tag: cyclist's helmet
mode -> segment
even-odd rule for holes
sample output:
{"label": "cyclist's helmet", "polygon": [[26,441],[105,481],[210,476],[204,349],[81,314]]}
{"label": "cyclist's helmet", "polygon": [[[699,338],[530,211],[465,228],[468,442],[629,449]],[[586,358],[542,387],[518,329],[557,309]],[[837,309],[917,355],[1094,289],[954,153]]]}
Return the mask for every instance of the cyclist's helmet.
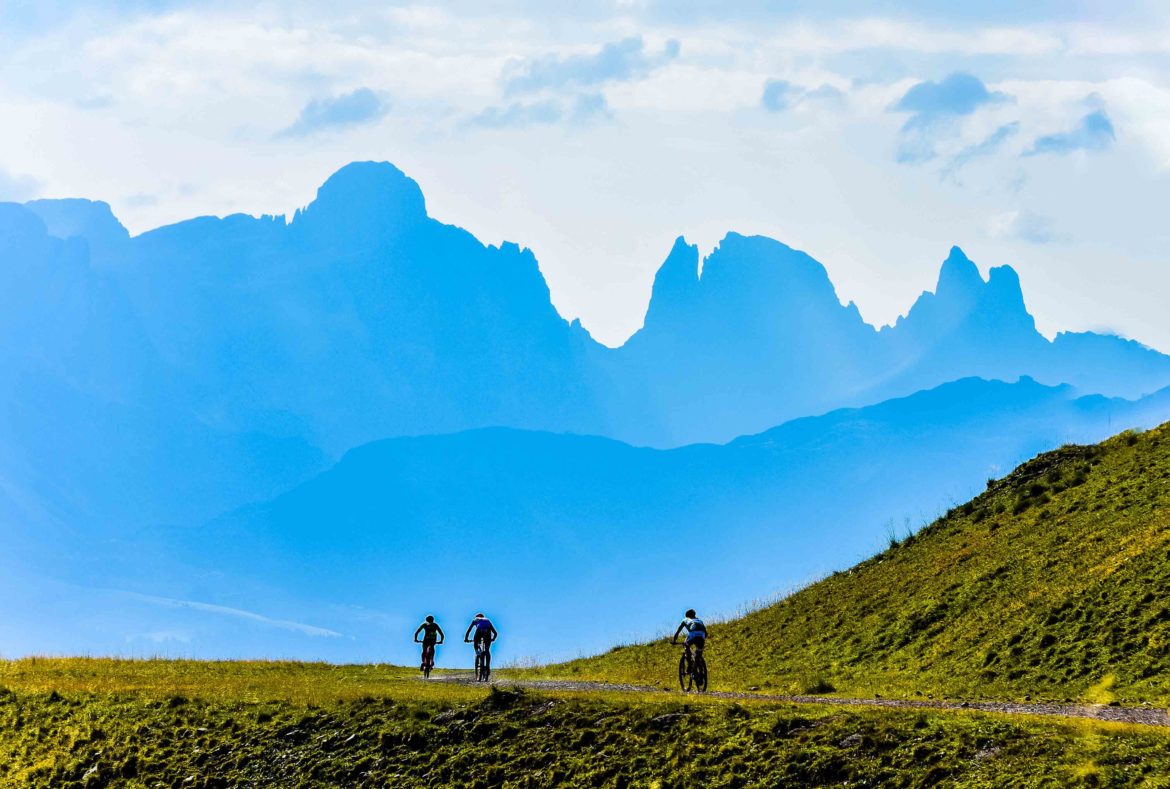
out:
{"label": "cyclist's helmet", "polygon": [[693,609],[689,609],[685,612],[685,616],[689,618],[695,618],[696,616],[696,611]]}
{"label": "cyclist's helmet", "polygon": [[477,613],[475,616],[476,619],[480,619],[485,618],[485,615],[482,613]]}
{"label": "cyclist's helmet", "polygon": [[434,616],[430,615],[426,616],[426,620],[429,624],[434,622]]}

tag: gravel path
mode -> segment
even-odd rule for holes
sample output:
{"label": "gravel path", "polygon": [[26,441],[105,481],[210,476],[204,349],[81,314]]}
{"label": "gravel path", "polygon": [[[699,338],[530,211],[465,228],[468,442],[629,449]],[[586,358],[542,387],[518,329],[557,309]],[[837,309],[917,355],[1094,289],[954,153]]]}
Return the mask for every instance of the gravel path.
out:
{"label": "gravel path", "polygon": [[[759,700],[801,704],[835,705],[934,710],[970,710],[999,713],[1056,717],[1067,717],[1164,727],[1170,727],[1170,715],[1165,709],[1149,707],[1131,707],[1045,703],[991,702],[967,702],[924,700],[906,700],[875,698],[846,698],[826,696],[805,696],[775,695],[751,692],[712,691],[703,695],[714,698]],[[609,691],[663,694],[681,692],[646,686],[582,681],[536,680],[515,680],[504,678],[491,680],[490,684],[494,686],[556,691]],[[430,680],[465,684],[476,684],[473,672],[464,674],[442,674]]]}

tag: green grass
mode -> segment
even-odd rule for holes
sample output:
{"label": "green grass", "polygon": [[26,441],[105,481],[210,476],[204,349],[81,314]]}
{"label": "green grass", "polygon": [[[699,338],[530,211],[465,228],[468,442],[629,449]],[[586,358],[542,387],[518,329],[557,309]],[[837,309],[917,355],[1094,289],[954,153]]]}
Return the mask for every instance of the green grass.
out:
{"label": "green grass", "polygon": [[151,697],[196,696],[211,702],[226,701],[256,703],[275,701],[310,705],[338,701],[347,701],[371,695],[383,695],[420,700],[468,697],[469,690],[460,685],[417,682],[418,669],[384,665],[352,665],[338,666],[321,663],[253,661],[133,660],[74,658],[28,658],[0,662],[0,686],[33,693],[54,691],[116,694],[127,691]]}
{"label": "green grass", "polygon": [[[1126,433],[1094,447],[1068,446],[1034,459],[915,535],[851,569],[836,574],[762,610],[713,628],[707,655],[713,688],[758,688],[787,693],[834,692],[838,695],[1075,700],[1170,705],[1170,425],[1141,434]],[[536,675],[669,685],[677,660],[677,650],[659,642],[619,648],[600,656],[536,670]]]}
{"label": "green grass", "polygon": [[1170,786],[1170,731],[1087,722],[1033,720],[966,712],[936,713],[725,701],[668,694],[538,694],[416,681],[402,668],[312,664],[70,660],[0,662],[0,785],[7,787],[165,787],[502,786],[727,787],[756,786]]}

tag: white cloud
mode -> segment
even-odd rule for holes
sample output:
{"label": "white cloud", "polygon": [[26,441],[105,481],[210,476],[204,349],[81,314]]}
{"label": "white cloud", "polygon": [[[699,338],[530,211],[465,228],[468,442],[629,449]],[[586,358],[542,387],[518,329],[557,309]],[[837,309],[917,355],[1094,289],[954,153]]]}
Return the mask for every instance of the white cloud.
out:
{"label": "white cloud", "polygon": [[667,41],[660,52],[647,52],[642,36],[631,36],[614,42],[605,43],[598,51],[568,54],[547,54],[538,58],[513,61],[508,63],[503,76],[505,91],[510,94],[523,93],[552,89],[588,87],[613,82],[623,82],[642,78],[676,58],[680,50],[679,41],[672,39]]}
{"label": "white cloud", "polygon": [[1016,210],[1000,214],[992,218],[988,224],[987,231],[992,238],[1002,240],[1018,240],[1033,244],[1044,244],[1069,241],[1069,237],[1056,231],[1054,222],[1051,218],[1040,215],[1028,210]]}
{"label": "white cloud", "polygon": [[1126,135],[1135,139],[1152,152],[1159,166],[1164,169],[1170,169],[1170,82],[1159,85],[1149,80],[1135,77],[1124,77],[1119,79],[1105,81],[1096,88],[1104,96],[1118,125]]}
{"label": "white cloud", "polygon": [[25,175],[17,175],[0,168],[0,201],[22,202],[37,196],[42,187],[42,183],[38,179]]}
{"label": "white cloud", "polygon": [[176,609],[183,609],[242,619],[266,626],[295,632],[314,637],[341,637],[340,633],[332,630],[289,620],[271,618],[250,611],[214,604],[134,593],[124,591],[124,595],[149,604]]}
{"label": "white cloud", "polygon": [[361,87],[350,92],[313,99],[303,108],[294,122],[277,135],[281,137],[300,137],[325,131],[342,129],[375,122],[381,119],[390,110],[390,103],[387,97],[369,88]]}
{"label": "white cloud", "polygon": [[[305,203],[331,171],[354,159],[390,159],[420,181],[435,216],[467,227],[487,241],[518,240],[536,250],[559,308],[613,343],[638,326],[653,272],[679,232],[710,247],[728,229],[764,232],[805,248],[826,263],[843,293],[879,322],[896,316],[910,296],[930,284],[945,249],[974,237],[986,256],[1027,268],[1060,247],[1061,276],[1122,300],[1093,274],[1102,259],[1134,260],[1131,282],[1165,282],[1162,238],[1151,207],[1170,203],[1170,82],[1163,69],[1170,42],[1166,13],[1135,17],[1102,11],[1090,20],[1067,8],[1051,18],[1017,9],[999,19],[962,3],[883,19],[860,3],[851,10],[805,3],[800,13],[725,8],[716,16],[651,2],[547,8],[529,1],[489,7],[436,2],[388,3],[362,0],[331,7],[297,0],[288,3],[170,4],[153,11],[89,3],[16,29],[0,12],[0,145],[10,194],[102,197],[134,231],[200,214],[288,212]],[[907,115],[887,112],[915,83],[936,82],[963,71],[1016,101],[986,103],[931,140],[933,161],[915,169],[893,162]],[[317,101],[349,95],[359,88],[394,98],[393,123],[352,123],[343,133],[271,139]],[[1019,156],[1035,140],[1078,128],[1092,93],[1099,93],[1117,134],[1113,146],[1089,156]],[[1038,263],[1025,287],[1062,292],[1062,299],[1030,295],[1044,327],[1072,326],[1097,309],[1079,302]],[[1170,347],[1170,325],[1152,304],[1101,317],[1134,336]],[[1020,204],[1076,234],[1064,244],[1031,244],[1023,211],[992,234],[987,219]],[[788,111],[765,113],[760,105],[768,79],[795,85]],[[504,74],[529,80],[525,94],[507,95]],[[605,46],[629,42],[612,63],[604,61]]]}

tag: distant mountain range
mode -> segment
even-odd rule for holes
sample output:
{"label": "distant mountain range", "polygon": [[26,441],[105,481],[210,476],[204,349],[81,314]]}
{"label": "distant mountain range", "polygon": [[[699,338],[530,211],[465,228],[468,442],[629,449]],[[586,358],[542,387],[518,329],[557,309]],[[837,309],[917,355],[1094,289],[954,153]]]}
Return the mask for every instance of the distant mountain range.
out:
{"label": "distant mountain range", "polygon": [[[10,569],[70,567],[90,585],[117,562],[110,545],[143,559],[147,536],[168,539],[251,502],[272,501],[302,483],[318,488],[367,457],[397,497],[357,486],[354,501],[330,500],[338,515],[292,526],[277,517],[240,526],[240,539],[269,535],[247,549],[261,587],[285,589],[277,569],[292,570],[305,554],[286,554],[282,535],[298,534],[326,558],[336,530],[338,551],[360,546],[347,522],[403,546],[402,562],[424,562],[417,545],[440,545],[448,527],[473,558],[515,524],[543,545],[587,545],[607,534],[609,564],[588,571],[618,584],[625,551],[691,543],[698,533],[717,562],[728,601],[832,564],[872,542],[876,522],[921,508],[999,465],[1076,436],[1089,438],[1170,415],[1162,389],[1170,385],[1170,357],[1132,341],[1092,333],[1060,334],[1051,342],[1037,332],[1012,268],[993,268],[987,281],[958,248],[950,250],[934,293],[924,293],[896,325],[877,330],[839,299],[821,263],[776,241],[729,233],[709,257],[679,238],[656,276],[643,327],[619,348],[607,348],[557,313],[533,253],[514,244],[486,247],[465,231],[429,218],[419,185],[388,163],[354,163],[334,174],[295,217],[202,217],[131,237],[105,203],[74,199],[0,205],[0,515]],[[1034,392],[1057,392],[992,420],[980,384],[963,382],[941,418],[929,399],[910,400],[896,426],[897,451],[842,449],[800,471],[811,446],[832,446],[840,412],[809,424],[800,418],[884,402],[972,376],[1015,383],[1002,385],[1027,403]],[[734,553],[776,522],[811,524],[795,564]],[[802,497],[863,472],[874,487],[858,499],[850,486],[830,507]],[[473,496],[454,471],[511,466],[506,478],[484,477]],[[944,436],[951,436],[942,470],[919,463]],[[327,591],[353,554],[305,585]],[[434,489],[408,486],[414,467],[434,478]],[[913,485],[890,481],[897,468],[913,469]],[[541,563],[512,540],[508,555]],[[393,442],[355,451],[333,468],[346,451],[386,438]],[[395,535],[364,520],[375,511]],[[641,536],[619,551],[618,532]],[[892,453],[908,465],[873,465]],[[830,532],[837,552],[816,549]],[[767,440],[771,454],[744,448]]]}
{"label": "distant mountain range", "polygon": [[[811,257],[770,239],[729,234],[701,265],[697,249],[679,239],[657,275],[643,328],[616,350],[595,343],[584,328],[559,317],[533,254],[512,244],[486,247],[465,231],[428,218],[419,186],[390,164],[355,163],[329,178],[311,204],[292,218],[203,217],[131,238],[104,203],[64,199],[0,205],[0,360],[6,372],[0,393],[11,417],[3,423],[4,467],[13,489],[39,489],[75,479],[62,518],[114,522],[204,517],[302,479],[351,447],[388,436],[442,433],[491,426],[596,434],[651,447],[724,440],[833,408],[874,403],[967,376],[1012,380],[1024,374],[1048,384],[1070,383],[1083,392],[1135,397],[1170,385],[1170,356],[1107,334],[1060,334],[1051,343],[1036,331],[1011,268],[993,268],[987,282],[957,247],[946,258],[935,293],[924,293],[897,325],[878,330],[864,322],[854,305],[841,305],[824,268]],[[168,491],[161,502],[139,482]],[[59,451],[65,435],[75,451]]]}
{"label": "distant mountain range", "polygon": [[[1123,425],[1151,426],[1170,415],[1170,389],[1138,401],[1075,396],[1070,388],[966,379],[900,399],[800,420],[724,445],[694,445],[668,450],[638,448],[606,438],[493,428],[446,435],[387,439],[354,450],[328,471],[269,501],[245,507],[198,527],[158,529],[95,543],[67,566],[57,553],[40,563],[71,579],[72,587],[55,591],[53,614],[44,615],[45,603],[21,605],[37,584],[10,579],[0,590],[18,611],[42,612],[27,628],[61,651],[170,648],[201,655],[291,655],[338,660],[411,660],[408,632],[431,609],[458,632],[460,617],[486,607],[506,634],[500,658],[561,657],[608,647],[616,636],[643,636],[687,605],[729,612],[739,603],[849,564],[925,523],[1045,447],[1100,439]],[[169,633],[174,644],[130,644],[131,636]],[[241,621],[240,610],[268,618]],[[455,647],[448,660],[467,658]]]}

